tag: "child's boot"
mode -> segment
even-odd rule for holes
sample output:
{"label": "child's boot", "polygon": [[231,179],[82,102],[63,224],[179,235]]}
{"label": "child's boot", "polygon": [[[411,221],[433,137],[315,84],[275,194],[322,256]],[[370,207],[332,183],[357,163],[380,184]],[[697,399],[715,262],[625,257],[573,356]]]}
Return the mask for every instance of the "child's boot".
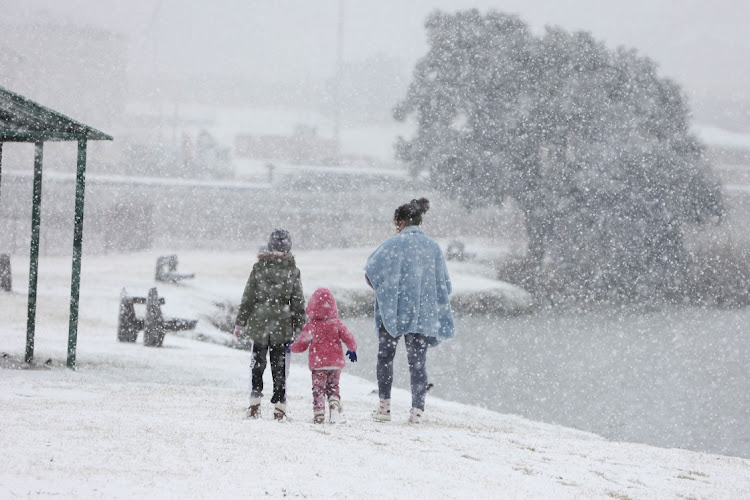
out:
{"label": "child's boot", "polygon": [[261,398],[250,398],[249,406],[246,411],[246,418],[253,419],[257,419],[261,418],[261,408],[260,410],[261,402]]}
{"label": "child's boot", "polygon": [[423,410],[416,408],[412,407],[410,411],[410,416],[408,422],[410,424],[421,424],[423,420]]}
{"label": "child's boot", "polygon": [[387,422],[391,421],[391,399],[380,399],[380,400],[378,409],[374,411],[372,416],[373,420],[381,422]]}
{"label": "child's boot", "polygon": [[276,403],[275,406],[273,416],[274,416],[274,420],[279,421],[286,421],[286,404],[284,403]]}
{"label": "child's boot", "polygon": [[343,423],[343,411],[339,397],[334,396],[329,399],[330,424]]}
{"label": "child's boot", "polygon": [[325,410],[315,410],[314,413],[314,418],[313,422],[316,424],[324,424],[325,422]]}

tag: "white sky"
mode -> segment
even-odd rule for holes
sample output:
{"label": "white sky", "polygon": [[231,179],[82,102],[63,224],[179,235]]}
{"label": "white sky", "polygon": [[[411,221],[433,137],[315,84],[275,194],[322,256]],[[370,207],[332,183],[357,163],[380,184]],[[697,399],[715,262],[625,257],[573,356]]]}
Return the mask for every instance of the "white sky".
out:
{"label": "white sky", "polygon": [[[742,0],[566,0],[342,0],[344,15],[344,60],[354,62],[379,53],[402,59],[408,68],[425,50],[423,22],[427,13],[436,8],[447,10],[475,7],[517,13],[535,28],[556,23],[568,29],[585,29],[612,46],[623,44],[637,48],[660,63],[666,75],[674,77],[689,94],[742,94],[750,83],[750,39],[746,35],[746,27],[750,21],[750,2]],[[34,18],[59,23],[83,23],[126,34],[129,40],[131,69],[140,74],[150,74],[157,59],[163,71],[178,74],[255,75],[265,81],[332,76],[335,68],[337,22],[340,0],[224,0],[213,2],[194,0],[120,0],[105,2],[97,0],[28,0],[24,2],[0,0],[0,9],[6,22],[28,22]]]}

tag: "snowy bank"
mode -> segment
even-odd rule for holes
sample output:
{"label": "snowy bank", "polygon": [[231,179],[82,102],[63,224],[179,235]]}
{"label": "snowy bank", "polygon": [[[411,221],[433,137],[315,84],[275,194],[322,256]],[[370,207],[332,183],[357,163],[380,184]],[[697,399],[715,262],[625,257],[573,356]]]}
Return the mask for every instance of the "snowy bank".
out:
{"label": "snowy bank", "polygon": [[[297,257],[298,265],[303,271],[303,284],[306,294],[312,293],[317,287],[324,286],[332,289],[343,315],[371,314],[375,296],[364,280],[364,264],[372,249],[355,248],[342,250],[326,250],[300,253]],[[533,306],[532,298],[526,291],[514,285],[493,279],[494,270],[491,262],[477,262],[471,263],[447,261],[453,289],[451,300],[454,311],[458,314],[481,312],[500,314],[517,314],[528,312]]]}
{"label": "snowy bank", "polygon": [[750,134],[732,131],[712,126],[695,126],[693,129],[699,138],[711,146],[716,146],[740,149],[750,149]]}
{"label": "snowy bank", "polygon": [[[304,355],[295,355],[289,382],[289,422],[279,424],[270,419],[270,404],[266,399],[262,421],[246,421],[248,353],[168,334],[162,349],[118,341],[115,336],[119,287],[141,290],[153,284],[151,254],[84,258],[78,349],[78,371],[64,369],[68,325],[69,259],[45,257],[40,264],[35,369],[22,369],[26,318],[26,296],[18,292],[0,295],[0,347],[6,355],[0,363],[0,438],[4,452],[0,461],[0,490],[5,497],[123,498],[142,497],[204,498],[273,496],[394,498],[398,497],[563,498],[742,498],[750,489],[750,461],[745,459],[608,441],[595,435],[428,397],[425,425],[416,427],[405,424],[410,404],[406,391],[394,390],[394,422],[380,425],[369,420],[369,413],[376,403],[375,384],[346,374],[342,378],[342,397],[347,418],[346,425],[313,425],[310,376]],[[223,274],[227,287],[163,286],[169,314],[192,314],[218,293],[235,295],[243,285],[250,257],[243,262],[239,276],[227,256],[214,256],[217,284]],[[203,259],[186,253],[179,262],[185,272],[208,273],[195,265]],[[300,263],[311,281],[318,271],[300,254]],[[14,266],[14,283],[25,284],[22,268]]]}
{"label": "snowy bank", "polygon": [[[235,315],[246,279],[256,257],[249,253],[225,253],[218,259],[215,254],[191,252],[180,255],[180,265],[187,269],[202,269],[193,281],[187,282],[181,287],[164,288],[182,304],[191,304],[189,310],[200,313],[203,317],[211,317],[214,324],[224,323]],[[294,252],[297,264],[301,271],[304,291],[308,298],[317,287],[326,287],[332,290],[343,317],[372,314],[374,294],[364,280],[364,264],[372,249],[363,248],[315,250]],[[521,314],[529,311],[533,306],[531,295],[519,287],[492,278],[494,270],[490,261],[462,262],[449,261],[448,265],[453,287],[451,301],[456,314],[484,313],[505,314]],[[156,257],[150,254],[140,254],[140,256],[126,257],[129,266],[136,266],[135,258],[147,261]],[[210,325],[204,325],[205,334],[213,337]]]}

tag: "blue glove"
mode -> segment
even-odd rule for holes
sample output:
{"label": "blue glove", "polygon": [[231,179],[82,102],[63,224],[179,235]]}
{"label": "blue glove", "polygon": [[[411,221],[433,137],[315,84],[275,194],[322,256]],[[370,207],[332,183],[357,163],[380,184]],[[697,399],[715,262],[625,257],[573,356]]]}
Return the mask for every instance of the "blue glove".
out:
{"label": "blue glove", "polygon": [[292,342],[287,342],[285,345],[286,353],[291,353],[291,349],[290,347]]}
{"label": "blue glove", "polygon": [[357,362],[357,356],[356,351],[346,351],[346,354],[349,358],[351,362]]}

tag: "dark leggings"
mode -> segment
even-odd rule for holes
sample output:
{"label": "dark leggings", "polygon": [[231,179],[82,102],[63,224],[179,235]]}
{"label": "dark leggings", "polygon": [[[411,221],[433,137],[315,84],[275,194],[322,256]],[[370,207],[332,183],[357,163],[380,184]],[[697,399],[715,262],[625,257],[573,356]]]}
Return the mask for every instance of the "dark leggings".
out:
{"label": "dark leggings", "polygon": [[255,398],[260,398],[263,394],[263,376],[266,366],[266,354],[270,352],[270,356],[271,372],[273,380],[273,395],[271,401],[273,403],[286,403],[286,397],[285,393],[286,383],[286,344],[272,345],[261,345],[254,343],[252,349],[251,374],[251,386],[250,397]]}
{"label": "dark leggings", "polygon": [[[427,336],[420,334],[406,334],[404,337],[411,380],[412,407],[424,410],[425,398],[427,387],[426,355],[427,347]],[[379,345],[377,367],[377,374],[379,395],[380,399],[389,399],[391,395],[391,389],[393,381],[393,361],[395,356],[398,339],[392,336],[382,327],[379,332]]]}

